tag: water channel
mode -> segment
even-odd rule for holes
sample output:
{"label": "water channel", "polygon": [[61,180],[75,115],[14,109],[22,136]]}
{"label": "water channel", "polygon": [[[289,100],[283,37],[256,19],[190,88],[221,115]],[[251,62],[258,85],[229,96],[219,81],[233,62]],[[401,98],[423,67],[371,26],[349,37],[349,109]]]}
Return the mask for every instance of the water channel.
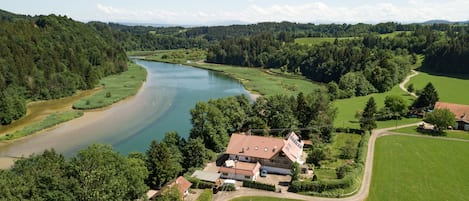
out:
{"label": "water channel", "polygon": [[88,112],[82,117],[63,124],[51,130],[19,140],[10,144],[0,146],[0,157],[12,157],[27,156],[33,153],[39,153],[46,149],[53,148],[67,156],[73,155],[79,150],[93,143],[103,143],[113,145],[114,149],[124,154],[134,151],[144,152],[153,139],[159,140],[163,138],[165,132],[176,131],[183,137],[188,137],[191,126],[190,119],[190,109],[194,107],[197,102],[211,99],[248,93],[239,82],[220,73],[185,66],[155,62],[136,60],[138,64],[146,68],[148,73],[146,81],[136,96],[112,106],[108,109],[102,111]]}

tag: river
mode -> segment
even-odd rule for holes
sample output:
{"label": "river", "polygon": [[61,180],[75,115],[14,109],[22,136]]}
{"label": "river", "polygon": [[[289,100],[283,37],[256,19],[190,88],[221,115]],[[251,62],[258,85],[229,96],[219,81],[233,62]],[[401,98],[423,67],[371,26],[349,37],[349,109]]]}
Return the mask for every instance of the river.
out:
{"label": "river", "polygon": [[0,157],[19,157],[41,152],[46,149],[53,148],[66,156],[72,156],[79,150],[93,143],[103,143],[113,145],[114,149],[124,154],[134,151],[144,152],[149,146],[151,140],[161,140],[166,132],[176,131],[183,137],[187,138],[191,127],[190,118],[190,109],[194,107],[197,102],[217,98],[242,94],[249,95],[241,83],[220,73],[179,65],[137,60],[138,64],[146,68],[148,73],[146,81],[137,95],[114,105],[108,109],[100,111],[86,112],[83,117],[67,122],[55,128],[36,135],[29,136],[11,143],[0,146]]}

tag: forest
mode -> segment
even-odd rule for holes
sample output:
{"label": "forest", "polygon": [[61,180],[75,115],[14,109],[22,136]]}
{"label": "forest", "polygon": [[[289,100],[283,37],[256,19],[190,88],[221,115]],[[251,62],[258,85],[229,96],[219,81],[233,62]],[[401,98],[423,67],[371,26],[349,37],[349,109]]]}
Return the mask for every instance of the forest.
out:
{"label": "forest", "polygon": [[116,42],[114,37],[107,37],[92,26],[75,21],[65,16],[37,16],[33,17],[16,15],[1,11],[0,30],[0,100],[0,124],[8,124],[12,121],[21,117],[26,113],[26,101],[54,99],[72,95],[78,90],[94,88],[98,82],[100,78],[125,71],[127,67],[127,57],[122,47]]}

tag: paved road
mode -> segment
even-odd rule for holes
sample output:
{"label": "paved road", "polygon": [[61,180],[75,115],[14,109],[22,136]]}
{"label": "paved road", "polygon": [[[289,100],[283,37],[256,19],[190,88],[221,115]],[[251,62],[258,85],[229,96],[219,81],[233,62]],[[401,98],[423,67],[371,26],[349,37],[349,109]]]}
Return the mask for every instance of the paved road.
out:
{"label": "paved road", "polygon": [[409,92],[405,86],[405,84],[411,80],[409,79],[419,74],[417,71],[413,70],[411,70],[412,74],[407,76],[399,85],[399,86],[402,90],[415,97],[417,97],[417,95],[415,93],[411,92]]}
{"label": "paved road", "polygon": [[[371,135],[369,140],[366,160],[365,165],[364,175],[362,180],[362,184],[360,188],[357,193],[349,197],[343,198],[327,198],[307,196],[289,192],[278,193],[259,190],[246,188],[241,188],[234,192],[220,192],[214,195],[213,201],[225,201],[230,200],[237,197],[250,196],[263,196],[285,198],[296,199],[300,200],[321,201],[360,201],[364,200],[368,197],[371,181],[373,165],[374,154],[375,144],[376,139],[382,136],[391,135],[408,135],[406,134],[392,132],[388,132],[395,129],[419,125],[420,123],[409,124],[396,127],[381,129],[374,130]],[[431,136],[422,136],[425,137],[433,137]],[[419,135],[413,135],[416,136],[421,136]]]}
{"label": "paved road", "polygon": [[[230,200],[234,198],[246,196],[257,196],[274,197],[296,199],[300,200],[319,201],[361,201],[365,200],[368,196],[371,182],[373,165],[374,153],[376,139],[383,136],[392,135],[403,135],[439,139],[445,140],[464,141],[469,142],[469,140],[465,140],[441,137],[436,138],[432,136],[417,135],[392,132],[390,130],[407,127],[420,125],[421,121],[417,123],[409,124],[391,128],[377,129],[373,131],[369,139],[368,146],[367,155],[365,165],[364,173],[361,186],[359,190],[353,195],[349,197],[343,198],[329,198],[317,197],[302,195],[294,193],[281,191],[281,193],[270,192],[261,190],[246,188],[242,187],[236,191],[232,192],[220,192],[214,195],[213,200],[216,201],[225,201]],[[409,81],[411,77],[418,75],[417,71],[412,70],[412,74],[406,77],[404,81],[399,85],[401,89],[415,97],[417,96],[413,93],[409,93],[405,87],[405,84]]]}

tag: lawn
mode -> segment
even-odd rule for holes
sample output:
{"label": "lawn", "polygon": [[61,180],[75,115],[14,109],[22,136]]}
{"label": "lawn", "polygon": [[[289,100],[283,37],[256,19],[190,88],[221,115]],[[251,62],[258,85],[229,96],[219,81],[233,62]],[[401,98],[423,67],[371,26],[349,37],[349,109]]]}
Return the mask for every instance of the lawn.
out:
{"label": "lawn", "polygon": [[387,136],[377,139],[376,144],[374,160],[372,181],[368,201],[404,200],[408,201],[419,200],[432,201],[449,200],[453,201],[466,200],[469,195],[469,175],[467,169],[469,162],[469,142],[448,141],[444,140],[412,137],[408,136]]}
{"label": "lawn", "polygon": [[133,63],[129,63],[128,70],[122,73],[116,75],[112,75],[104,78],[100,80],[100,84],[105,89],[91,96],[83,98],[73,104],[73,108],[78,109],[93,109],[105,107],[131,96],[135,95],[138,91],[143,83],[146,79],[146,70],[138,65]]}
{"label": "lawn", "polygon": [[[386,96],[391,95],[395,95],[402,96],[406,100],[408,105],[410,105],[414,99],[414,97],[410,96],[400,89],[398,85],[396,85],[390,91],[383,93],[377,93],[365,96],[345,99],[335,100],[333,104],[338,108],[338,113],[336,118],[334,122],[334,127],[342,127],[359,128],[360,126],[357,119],[355,119],[355,113],[359,110],[363,110],[367,102],[370,97],[374,97],[376,104],[377,102],[378,109],[384,107],[384,101]],[[392,120],[388,121],[377,121],[378,128],[392,127],[396,125],[396,121]],[[413,123],[421,121],[420,119],[411,118],[411,119],[404,118],[397,121],[397,125],[401,125],[406,124]]]}
{"label": "lawn", "polygon": [[469,75],[464,76],[458,75],[453,76],[451,75],[435,75],[424,72],[419,72],[420,74],[412,78],[410,82],[406,84],[406,88],[409,84],[413,84],[415,89],[423,89],[428,82],[432,82],[437,91],[439,95],[440,101],[455,103],[462,104],[469,104],[469,93],[466,93],[467,89],[466,87],[469,86]]}
{"label": "lawn", "polygon": [[329,145],[331,152],[332,159],[330,160],[321,161],[322,165],[320,169],[315,169],[315,173],[319,179],[337,179],[335,168],[341,166],[345,164],[347,160],[339,158],[341,153],[340,148],[344,146],[345,145],[347,140],[352,140],[353,143],[357,148],[361,138],[361,136],[357,134],[335,133],[332,144]]}
{"label": "lawn", "polygon": [[252,196],[244,196],[246,197],[241,197],[230,200],[233,201],[301,201],[299,200],[294,199],[280,198],[270,197]]}
{"label": "lawn", "polygon": [[[452,138],[469,140],[469,132],[465,131],[457,130],[446,130],[445,133],[447,135],[442,137],[447,137]],[[425,135],[427,135],[426,134],[418,132],[416,126],[412,127],[407,127],[399,129],[393,130],[391,131],[396,132],[410,134]]]}

